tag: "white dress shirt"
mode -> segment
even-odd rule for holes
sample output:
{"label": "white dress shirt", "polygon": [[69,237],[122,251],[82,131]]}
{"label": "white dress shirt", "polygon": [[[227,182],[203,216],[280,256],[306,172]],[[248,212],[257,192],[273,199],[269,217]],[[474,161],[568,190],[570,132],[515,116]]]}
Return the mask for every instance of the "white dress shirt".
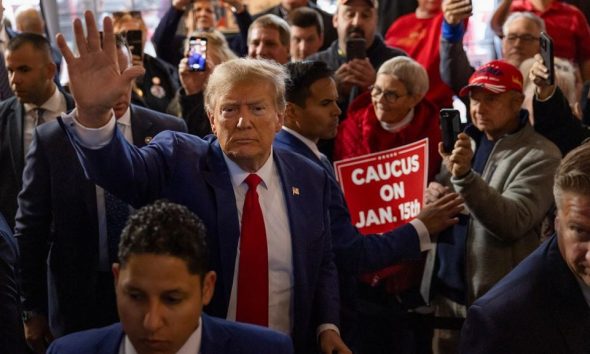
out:
{"label": "white dress shirt", "polygon": [[[104,189],[96,185],[97,216],[98,217],[99,245],[98,249],[99,257],[98,270],[104,272],[111,272],[111,265],[109,259],[107,225],[104,194]],[[132,129],[130,115],[130,108],[128,108],[124,115],[115,121],[117,126],[124,136],[127,142],[133,145]]]}
{"label": "white dress shirt", "polygon": [[[263,215],[265,226],[267,243],[269,268],[269,316],[268,323],[270,328],[291,336],[293,326],[292,297],[294,280],[292,258],[292,244],[287,209],[281,181],[271,153],[270,157],[256,173],[262,180],[257,189],[260,205]],[[245,197],[248,187],[244,180],[250,173],[243,170],[224,154],[224,158],[230,173],[236,201],[236,206],[241,227],[242,214]],[[228,320],[236,321],[237,294],[240,250],[238,243],[232,288],[227,316]]]}
{"label": "white dress shirt", "polygon": [[578,282],[579,285],[583,294],[585,300],[588,306],[590,307],[590,286],[585,283],[576,275],[575,277]]}
{"label": "white dress shirt", "polygon": [[[27,153],[34,134],[34,130],[36,126],[54,119],[63,113],[66,112],[67,108],[65,97],[54,84],[54,91],[50,98],[40,106],[29,103],[23,104],[25,113],[24,117],[23,136],[23,145],[25,154]],[[37,108],[42,108],[44,112],[42,117],[37,117]]]}
{"label": "white dress shirt", "polygon": [[[196,354],[200,353],[201,344],[202,340],[202,328],[201,324],[203,319],[199,319],[199,324],[198,328],[194,331],[184,344],[175,354]],[[124,335],[123,339],[120,345],[118,354],[137,354],[137,352],[127,335]]]}

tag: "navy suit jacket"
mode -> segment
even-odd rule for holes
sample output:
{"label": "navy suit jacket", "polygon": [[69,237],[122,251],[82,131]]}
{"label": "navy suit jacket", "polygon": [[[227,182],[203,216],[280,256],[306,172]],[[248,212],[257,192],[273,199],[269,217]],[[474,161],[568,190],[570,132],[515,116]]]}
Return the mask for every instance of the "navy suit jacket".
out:
{"label": "navy suit jacket", "polygon": [[20,354],[28,352],[25,342],[23,328],[20,313],[20,306],[19,291],[16,278],[15,269],[18,255],[16,243],[13,238],[12,231],[0,212],[0,312],[2,319],[0,322],[0,353]]}
{"label": "navy suit jacket", "polygon": [[416,230],[412,225],[408,224],[382,234],[374,234],[363,236],[352,223],[349,211],[343,194],[330,166],[324,165],[308,146],[295,136],[282,129],[275,137],[273,146],[300,154],[326,170],[332,176],[330,185],[331,191],[330,213],[332,233],[332,242],[339,273],[350,275],[357,275],[363,272],[376,271],[397,262],[409,259],[420,259],[421,255],[419,240]]}
{"label": "navy suit jacket", "polygon": [[[24,151],[23,140],[24,118],[25,112],[23,106],[15,96],[0,102],[0,207],[0,211],[5,217],[12,229],[14,226],[14,220],[17,208],[17,195],[22,187],[22,176],[24,164]],[[71,111],[74,107],[75,103],[71,97],[64,93],[66,100],[67,112]]]}
{"label": "navy suit jacket", "polygon": [[[185,205],[202,219],[206,225],[211,256],[211,266],[218,274],[214,298],[206,310],[210,315],[226,318],[234,274],[235,261],[240,233],[239,221],[231,179],[219,142],[211,135],[204,140],[188,134],[165,132],[157,135],[148,146],[139,149],[127,144],[117,130],[110,144],[98,150],[86,149],[76,142],[76,137],[72,134],[71,139],[74,144],[87,176],[122,199],[137,207],[147,204],[161,198]],[[328,206],[330,198],[330,178],[321,168],[295,154],[283,150],[275,149],[273,155],[283,186],[292,239],[294,283],[293,336],[296,353],[310,353],[316,350],[316,330],[318,325],[324,323],[338,324],[339,295],[337,289],[337,277],[332,255]]]}
{"label": "navy suit jacket", "polygon": [[548,353],[590,353],[590,308],[584,298],[578,282],[560,254],[555,234],[524,260],[486,294],[475,302],[469,310],[461,335],[460,352],[465,353],[533,353],[539,354]]}
{"label": "navy suit jacket", "polygon": [[[52,333],[57,336],[97,326],[87,311],[96,307],[102,302],[97,299],[95,288],[98,260],[98,226],[96,192],[95,184],[86,179],[78,158],[67,137],[56,120],[37,127],[28,155],[23,175],[23,189],[18,200],[19,208],[16,220],[16,236],[21,252],[21,275],[25,310],[32,310],[49,315]],[[186,132],[186,125],[181,119],[131,105],[131,121],[133,140],[136,145],[143,146],[146,140],[167,129]]]}
{"label": "navy suit jacket", "polygon": [[[293,354],[293,348],[290,338],[282,334],[263,327],[232,322],[207,316],[202,314],[202,334],[200,354]],[[107,327],[75,333],[58,339],[52,343],[48,350],[47,354],[118,354],[120,345],[124,335],[123,329],[120,322]]]}

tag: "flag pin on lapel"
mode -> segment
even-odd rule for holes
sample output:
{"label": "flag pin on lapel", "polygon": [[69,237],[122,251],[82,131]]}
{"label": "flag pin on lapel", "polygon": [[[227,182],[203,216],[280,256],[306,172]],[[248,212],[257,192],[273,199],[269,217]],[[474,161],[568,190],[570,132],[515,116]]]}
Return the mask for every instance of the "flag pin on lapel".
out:
{"label": "flag pin on lapel", "polygon": [[151,142],[152,138],[152,136],[146,136],[144,140],[145,144],[149,144]]}
{"label": "flag pin on lapel", "polygon": [[299,188],[297,187],[292,187],[292,195],[295,196],[299,196],[300,192]]}

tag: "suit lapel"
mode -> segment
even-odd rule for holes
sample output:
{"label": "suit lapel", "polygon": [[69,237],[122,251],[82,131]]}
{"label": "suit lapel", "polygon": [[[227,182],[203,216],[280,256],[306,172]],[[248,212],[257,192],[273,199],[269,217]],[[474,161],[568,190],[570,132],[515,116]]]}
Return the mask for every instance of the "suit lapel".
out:
{"label": "suit lapel", "polygon": [[139,147],[145,146],[153,137],[153,133],[151,133],[151,129],[153,124],[151,120],[146,116],[141,114],[140,110],[133,106],[130,106],[130,116],[132,132],[133,144]]}
{"label": "suit lapel", "polygon": [[549,242],[553,242],[548,249],[546,260],[544,264],[545,272],[548,276],[548,289],[550,289],[556,299],[554,302],[560,305],[551,309],[556,324],[563,337],[570,352],[575,353],[590,352],[590,337],[588,330],[590,327],[590,309],[584,298],[578,283],[575,277],[563,259],[557,245],[557,237],[555,237]]}
{"label": "suit lapel", "polygon": [[294,332],[293,336],[297,340],[301,333],[301,327],[306,321],[307,316],[305,312],[306,310],[298,299],[305,299],[308,291],[307,286],[309,282],[307,269],[310,261],[306,258],[310,253],[306,248],[306,241],[310,239],[301,237],[308,234],[307,225],[309,225],[306,215],[302,210],[305,210],[305,197],[306,189],[303,181],[296,177],[301,175],[300,171],[294,170],[288,162],[284,160],[280,154],[274,152],[274,159],[283,187],[289,221],[292,243],[293,266],[294,280],[294,291],[293,295],[294,303],[293,311],[294,319]]}
{"label": "suit lapel", "polygon": [[[23,146],[24,134],[23,130],[24,120],[24,111],[22,106],[16,98],[11,106],[14,112],[13,117],[9,122],[9,127],[10,151],[12,162],[13,170],[16,176],[21,176],[24,165],[24,153]],[[19,187],[21,186],[22,182],[20,178],[17,178]]]}
{"label": "suit lapel", "polygon": [[221,267],[222,279],[219,280],[223,283],[224,295],[224,303],[228,305],[231,292],[238,243],[240,231],[235,198],[230,175],[227,167],[220,147],[218,141],[211,143],[211,153],[208,159],[208,164],[211,168],[210,171],[203,171],[203,176],[206,182],[212,187],[214,192],[215,204],[217,208],[217,232],[220,251],[221,259]]}
{"label": "suit lapel", "polygon": [[199,354],[210,354],[229,353],[231,352],[229,347],[230,339],[229,333],[222,327],[217,324],[206,315],[202,313],[202,333],[201,346]]}

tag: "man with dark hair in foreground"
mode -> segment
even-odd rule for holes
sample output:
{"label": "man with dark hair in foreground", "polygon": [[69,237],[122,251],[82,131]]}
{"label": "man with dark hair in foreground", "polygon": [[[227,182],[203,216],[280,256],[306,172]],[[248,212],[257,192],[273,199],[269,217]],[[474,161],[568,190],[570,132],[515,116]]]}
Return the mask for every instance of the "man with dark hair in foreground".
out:
{"label": "man with dark hair in foreground", "polygon": [[80,332],[58,339],[49,349],[48,353],[100,353],[104,354],[111,353],[199,353],[203,354],[224,353],[280,354],[293,352],[291,341],[287,336],[258,326],[236,323],[210,317],[202,313],[202,307],[209,303],[213,295],[217,273],[209,270],[205,227],[200,219],[183,206],[160,200],[141,209],[130,218],[122,234],[119,249],[119,262],[113,265],[119,314],[122,322],[104,328]]}

